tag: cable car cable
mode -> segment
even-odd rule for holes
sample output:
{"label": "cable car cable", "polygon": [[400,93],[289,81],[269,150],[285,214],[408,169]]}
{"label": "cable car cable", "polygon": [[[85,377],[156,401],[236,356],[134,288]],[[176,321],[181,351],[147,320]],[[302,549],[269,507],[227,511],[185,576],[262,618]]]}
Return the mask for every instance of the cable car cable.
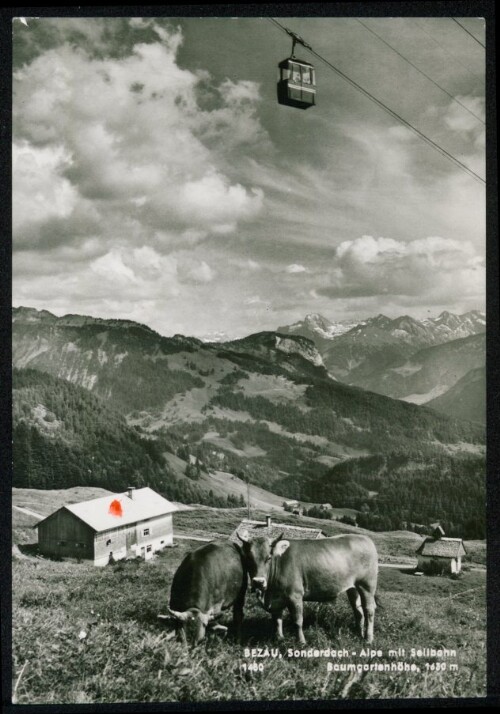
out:
{"label": "cable car cable", "polygon": [[357,22],[363,26],[368,31],[379,39],[383,43],[397,54],[401,58],[427,79],[446,94],[449,97],[484,125],[485,124],[484,120],[472,111],[449,92],[419,68],[385,40],[377,33],[362,21],[357,18],[355,18]]}
{"label": "cable car cable", "polygon": [[469,35],[482,47],[485,49],[485,45],[483,44],[468,30],[455,18],[450,18],[458,25]]}
{"label": "cable car cable", "polygon": [[[445,149],[431,139],[405,119],[398,114],[356,82],[321,55],[311,48],[309,51],[320,60],[346,81],[376,104],[422,139],[429,145],[458,166],[472,177],[483,184],[487,182],[479,175]],[[288,34],[288,30],[273,18],[266,18]]]}
{"label": "cable car cable", "polygon": [[453,62],[460,64],[471,76],[475,77],[477,74],[466,65],[454,54],[449,51],[431,34],[418,22],[416,18],[413,18],[413,24],[417,27],[442,50],[442,52],[453,60]]}

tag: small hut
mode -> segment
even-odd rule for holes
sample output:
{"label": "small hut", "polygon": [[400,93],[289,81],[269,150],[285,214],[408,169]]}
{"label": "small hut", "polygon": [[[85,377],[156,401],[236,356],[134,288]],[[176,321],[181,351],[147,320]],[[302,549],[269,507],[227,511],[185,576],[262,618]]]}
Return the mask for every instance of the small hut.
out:
{"label": "small hut", "polygon": [[283,523],[272,522],[271,517],[267,516],[265,521],[259,521],[247,519],[242,520],[238,526],[229,537],[231,541],[239,543],[237,533],[246,531],[250,537],[263,536],[267,536],[271,538],[277,538],[282,532],[285,539],[318,539],[326,537],[323,531],[319,529],[291,525]]}
{"label": "small hut", "polygon": [[440,525],[436,525],[431,536],[426,537],[417,550],[416,553],[418,560],[417,568],[427,574],[449,574],[456,575],[461,572],[462,564],[462,557],[467,555],[462,538],[449,538],[444,536],[444,531]]}

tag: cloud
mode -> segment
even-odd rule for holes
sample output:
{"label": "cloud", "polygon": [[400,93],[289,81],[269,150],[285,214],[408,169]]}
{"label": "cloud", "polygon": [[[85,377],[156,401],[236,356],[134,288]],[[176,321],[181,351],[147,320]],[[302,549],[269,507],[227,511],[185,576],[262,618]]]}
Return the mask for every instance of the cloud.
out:
{"label": "cloud", "polygon": [[192,283],[210,283],[215,277],[215,272],[204,260],[198,264],[188,264],[184,266],[181,275],[183,282]]}
{"label": "cloud", "polygon": [[483,260],[475,252],[472,244],[439,237],[431,237],[405,242],[383,237],[375,238],[368,234],[359,238],[342,242],[336,249],[327,287],[317,290],[321,294],[333,297],[408,296],[418,296],[423,301],[431,299],[437,300],[449,299],[454,295],[457,299],[464,294],[481,295],[484,288],[485,274]]}
{"label": "cloud", "polygon": [[[470,132],[484,134],[483,127],[476,117],[485,122],[485,102],[483,97],[465,96],[457,95],[456,98],[460,104],[451,101],[443,120],[451,130],[462,134],[466,134]],[[459,105],[461,104],[468,108],[475,116],[474,116]]]}
{"label": "cloud", "polygon": [[33,223],[37,224],[55,218],[66,218],[73,212],[78,200],[77,192],[70,182],[63,175],[65,169],[70,165],[71,159],[64,147],[60,145],[41,147],[30,146],[28,142],[22,141],[13,145],[13,227],[16,232],[28,224]]}
{"label": "cloud", "polygon": [[243,304],[247,306],[260,305],[268,305],[268,301],[261,299],[259,295],[255,295],[247,298],[243,301]]}
{"label": "cloud", "polygon": [[285,268],[285,272],[291,274],[295,274],[307,272],[307,268],[300,264],[290,264]]}
{"label": "cloud", "polygon": [[[125,56],[111,57],[66,43],[47,49],[14,73],[14,132],[17,150],[14,172],[15,210],[15,241],[31,242],[33,233],[23,233],[23,226],[34,223],[41,230],[50,219],[52,235],[59,235],[53,221],[64,220],[64,240],[72,240],[71,217],[82,213],[84,205],[91,203],[104,240],[141,244],[168,225],[178,241],[196,235],[199,240],[211,232],[222,234],[234,231],[240,221],[252,220],[263,209],[263,189],[232,180],[226,170],[227,161],[234,166],[240,144],[253,146],[267,136],[255,114],[260,92],[254,82],[225,80],[219,85],[211,85],[219,106],[205,109],[199,105],[203,82],[211,76],[205,71],[197,73],[178,67],[176,54],[183,39],[179,30],[147,20],[133,19],[127,26],[130,50]],[[59,41],[81,26],[89,44],[100,49],[103,24],[84,20],[58,29]],[[135,31],[142,39],[147,30],[151,40],[130,43]],[[109,27],[125,29],[123,23]]]}

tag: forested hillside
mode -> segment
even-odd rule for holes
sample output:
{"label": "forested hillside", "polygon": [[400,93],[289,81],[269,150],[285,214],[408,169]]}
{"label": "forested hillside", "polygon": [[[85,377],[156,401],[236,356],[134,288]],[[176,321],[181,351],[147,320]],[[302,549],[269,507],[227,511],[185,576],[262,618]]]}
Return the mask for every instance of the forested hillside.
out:
{"label": "forested hillside", "polygon": [[148,485],[172,500],[203,503],[220,507],[242,505],[235,500],[223,498],[204,492],[188,479],[179,479],[170,470],[162,453],[166,449],[162,439],[146,438],[138,429],[128,426],[124,418],[85,389],[35,370],[13,370],[13,486],[18,487],[53,489],[80,486],[99,486],[114,491],[122,491],[132,484],[139,487]]}
{"label": "forested hillside", "polygon": [[[376,529],[443,520],[452,529],[468,529],[478,538],[484,531],[485,426],[447,416],[429,408],[398,400],[339,382],[329,376],[313,343],[305,337],[264,332],[223,344],[207,344],[186,336],[163,337],[143,325],[71,315],[60,318],[31,309],[14,310],[14,365],[36,369],[14,373],[14,485],[47,488],[94,485],[114,490],[147,484],[175,500],[221,506],[233,504],[243,493],[227,486],[239,479],[281,497],[360,510],[368,527]],[[371,458],[384,460],[384,468],[371,467]],[[482,340],[482,336],[467,338],[468,342]],[[458,487],[450,490],[450,478]],[[377,478],[376,488],[368,482]]]}
{"label": "forested hillside", "polygon": [[486,537],[485,512],[486,493],[483,458],[472,455],[459,458],[443,455],[427,460],[394,453],[386,456],[380,455],[350,460],[337,465],[321,477],[311,479],[303,484],[303,498],[310,501],[334,503],[339,507],[349,507],[361,511],[357,519],[358,525],[373,530],[419,529],[419,525],[427,525],[433,522],[440,522],[448,536],[457,536],[474,539]]}

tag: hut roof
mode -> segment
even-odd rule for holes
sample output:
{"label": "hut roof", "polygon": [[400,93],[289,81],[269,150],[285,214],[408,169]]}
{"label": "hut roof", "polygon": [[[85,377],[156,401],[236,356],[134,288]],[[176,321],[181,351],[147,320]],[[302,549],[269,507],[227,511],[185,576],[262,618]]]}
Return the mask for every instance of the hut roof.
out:
{"label": "hut roof", "polygon": [[250,537],[263,536],[267,536],[271,538],[276,538],[283,532],[283,538],[290,539],[317,539],[325,537],[321,529],[317,529],[280,523],[272,523],[268,526],[265,521],[259,521],[244,519],[230,536],[230,540],[234,542],[239,542],[237,532],[247,531]]}
{"label": "hut roof", "polygon": [[134,489],[132,499],[128,492],[107,495],[96,499],[72,504],[66,504],[63,508],[70,512],[97,532],[104,531],[175,512],[178,508],[149,487]]}
{"label": "hut roof", "polygon": [[443,537],[437,538],[427,537],[420,545],[416,552],[418,554],[426,556],[452,558],[466,555],[465,547],[461,538],[451,538]]}

